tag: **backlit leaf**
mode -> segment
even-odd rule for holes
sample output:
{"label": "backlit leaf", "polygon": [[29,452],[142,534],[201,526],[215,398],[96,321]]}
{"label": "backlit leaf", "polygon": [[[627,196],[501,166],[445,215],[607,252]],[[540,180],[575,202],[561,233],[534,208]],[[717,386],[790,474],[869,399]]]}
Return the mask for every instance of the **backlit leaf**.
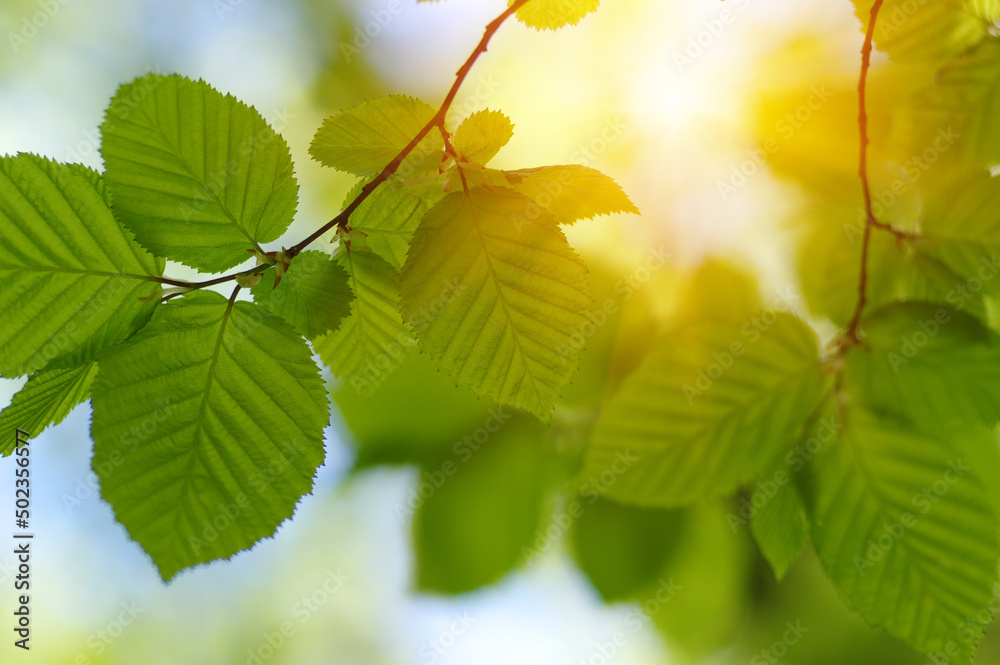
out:
{"label": "backlit leaf", "polygon": [[0,411],[0,432],[5,433],[0,446],[0,456],[10,454],[14,448],[14,437],[9,435],[17,429],[27,432],[31,438],[36,437],[49,426],[58,424],[78,405],[89,398],[92,383],[97,373],[97,364],[93,361],[84,365],[66,369],[43,370],[31,376],[26,384],[14,397],[10,405]]}
{"label": "backlit leaf", "polygon": [[[578,23],[583,17],[597,9],[600,0],[531,0],[517,11],[517,16],[520,21],[529,26],[538,29],[556,29],[566,25],[572,25]],[[513,6],[514,0],[509,0],[509,4]]]}
{"label": "backlit leaf", "polygon": [[291,323],[299,333],[311,340],[318,336],[337,329],[342,319],[349,314],[352,296],[346,271],[327,254],[317,251],[304,251],[294,258],[278,286],[275,288],[269,272],[252,290],[256,302],[272,313]]}
{"label": "backlit leaf", "polygon": [[[433,107],[419,100],[401,95],[393,95],[366,101],[326,119],[316,134],[310,147],[310,154],[323,165],[362,176],[371,176],[380,172],[424,127],[436,115]],[[399,172],[405,175],[433,170],[439,166],[444,143],[437,129],[432,129],[403,164]]]}
{"label": "backlit leaf", "polygon": [[[585,267],[547,213],[519,224],[513,218],[532,202],[510,189],[498,188],[493,191],[476,188],[467,193],[451,193],[426,214],[416,234],[402,276],[403,312],[421,345],[454,380],[499,403],[525,409],[547,421],[559,393],[575,369],[579,351],[570,348],[570,336],[584,324],[589,300]],[[571,350],[560,355],[558,348]]]}
{"label": "backlit leaf", "polygon": [[154,561],[165,581],[189,566],[231,556],[274,534],[280,523],[290,517],[300,498],[312,490],[314,473],[324,458],[323,431],[329,419],[326,389],[305,341],[286,323],[259,306],[244,302],[229,303],[217,293],[200,291],[160,307],[150,324],[130,341],[105,351],[99,360],[100,372],[93,386],[94,469],[99,471],[102,496],[111,504],[117,518]]}
{"label": "backlit leaf", "polygon": [[[559,224],[572,224],[578,220],[617,213],[639,214],[638,210],[617,183],[609,177],[592,168],[576,165],[565,165],[524,169],[502,172],[510,187],[526,196],[552,215]],[[524,213],[529,219],[536,216],[535,208],[530,208]]]}
{"label": "backlit leaf", "polygon": [[120,87],[108,109],[102,129],[102,153],[116,213],[141,244],[154,253],[207,272],[221,272],[250,259],[247,250],[279,238],[291,222],[296,211],[298,189],[287,144],[254,109],[200,81],[193,81],[177,75],[166,76],[151,74]]}
{"label": "backlit leaf", "polygon": [[0,346],[0,374],[10,377],[33,373],[46,367],[83,365],[97,357],[98,350],[128,338],[147,322],[157,303],[139,301],[162,288],[150,279],[162,274],[164,263],[143,250],[121,227],[112,212],[107,189],[98,173],[80,166],[59,164],[33,155],[23,154],[13,157],[0,157]]}
{"label": "backlit leaf", "polygon": [[455,133],[453,140],[454,146],[465,159],[473,163],[483,165],[487,164],[512,137],[514,127],[510,120],[502,112],[487,110],[476,113],[465,119]]}
{"label": "backlit leaf", "polygon": [[313,346],[326,365],[341,379],[360,395],[367,396],[398,366],[407,351],[414,346],[413,340],[399,313],[399,275],[390,265],[373,253],[345,248],[338,260],[348,274],[350,287],[354,294],[351,304],[351,312],[334,332],[317,338]]}

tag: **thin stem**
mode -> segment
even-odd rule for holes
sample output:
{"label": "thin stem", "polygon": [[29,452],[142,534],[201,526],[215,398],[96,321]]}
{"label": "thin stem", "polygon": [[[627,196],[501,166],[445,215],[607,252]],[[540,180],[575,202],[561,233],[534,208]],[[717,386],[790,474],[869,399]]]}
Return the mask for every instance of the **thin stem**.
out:
{"label": "thin stem", "polygon": [[857,302],[853,316],[846,329],[848,339],[854,343],[860,343],[859,329],[862,313],[867,302],[868,266],[871,231],[875,227],[892,229],[886,225],[878,222],[874,214],[868,174],[868,145],[869,145],[866,89],[871,57],[874,32],[879,12],[885,0],[875,0],[871,10],[870,18],[862,50],[862,63],[858,88],[859,104],[859,114],[858,118],[860,141],[859,176],[862,184],[866,214]]}
{"label": "thin stem", "polygon": [[177,287],[186,287],[190,286],[190,283],[184,281],[171,279],[172,278],[144,275],[137,275],[136,278],[144,280]]}
{"label": "thin stem", "polygon": [[241,272],[201,282],[193,283],[189,285],[192,289],[200,289],[234,280],[239,277],[252,275],[265,272],[274,266],[267,264],[262,264]]}
{"label": "thin stem", "polygon": [[[489,42],[505,21],[530,0],[516,0],[501,14],[485,27],[483,36],[471,54],[456,73],[456,77],[443,102],[434,116],[373,180],[363,187],[360,193],[344,210],[305,239],[284,252],[289,259],[296,256],[309,245],[334,227],[346,227],[351,214],[383,183],[398,170],[406,158],[434,128],[438,128],[449,153],[455,154],[445,123],[445,119],[461,87],[479,56],[486,52]],[[165,277],[147,276],[136,276],[142,279],[176,287],[181,287],[196,290],[235,280],[240,277],[264,272],[274,266],[263,264],[244,271],[200,282],[188,282]],[[259,254],[265,254],[262,249],[254,242]],[[165,300],[182,294],[169,295]],[[462,173],[463,186],[466,181]]]}
{"label": "thin stem", "polygon": [[156,282],[167,285],[195,290],[204,288],[235,280],[242,276],[251,275],[264,272],[274,266],[267,264],[262,264],[243,271],[204,281],[198,282],[190,282],[163,277],[149,276],[135,276],[138,278],[148,281]]}
{"label": "thin stem", "polygon": [[483,36],[477,46],[456,73],[456,77],[443,102],[436,113],[431,119],[401,151],[374,179],[364,186],[359,194],[344,210],[305,239],[286,251],[290,258],[295,256],[309,245],[327,232],[336,227],[345,228],[352,213],[373,193],[376,188],[396,172],[406,158],[435,127],[445,131],[445,119],[461,87],[479,56],[486,52],[489,42],[504,22],[530,0],[516,0],[501,14],[485,27]]}

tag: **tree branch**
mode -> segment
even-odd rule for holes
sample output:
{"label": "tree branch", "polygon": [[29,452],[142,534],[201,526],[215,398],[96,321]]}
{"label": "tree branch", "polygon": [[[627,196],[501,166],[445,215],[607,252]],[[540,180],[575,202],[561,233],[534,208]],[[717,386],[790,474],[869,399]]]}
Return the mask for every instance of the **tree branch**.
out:
{"label": "tree branch", "polygon": [[858,118],[860,141],[859,176],[861,180],[866,214],[857,302],[854,313],[846,329],[848,339],[856,344],[860,343],[859,327],[862,314],[867,301],[868,265],[871,232],[873,228],[892,228],[877,221],[873,211],[872,200],[868,175],[868,148],[869,144],[866,89],[871,57],[874,32],[879,12],[885,0],[875,0],[871,10],[869,22],[862,50],[862,63],[858,88],[859,106],[859,114]]}
{"label": "tree branch", "polygon": [[[352,213],[383,183],[398,170],[406,158],[434,128],[439,128],[447,145],[449,141],[449,135],[445,126],[445,119],[461,87],[478,58],[487,51],[489,42],[505,21],[513,15],[530,0],[516,0],[501,14],[486,26],[482,37],[473,51],[456,73],[456,78],[435,115],[413,138],[383,169],[374,179],[364,186],[358,196],[341,212],[309,236],[285,251],[285,255],[290,259],[295,257],[310,244],[335,227],[345,228]],[[274,266],[259,265],[247,270],[201,282],[194,283],[162,277],[143,277],[150,280],[177,287],[184,287],[195,290],[235,280],[239,277],[263,272]]]}
{"label": "tree branch", "polygon": [[479,56],[486,52],[489,42],[505,21],[530,0],[516,0],[500,15],[486,26],[482,38],[468,58],[456,73],[456,77],[444,100],[435,115],[417,134],[410,142],[374,179],[364,186],[358,196],[339,214],[302,241],[285,252],[290,258],[294,257],[314,241],[335,227],[342,228],[346,226],[351,214],[373,193],[375,189],[397,171],[407,156],[413,151],[432,129],[438,127],[445,131],[445,118],[461,87]]}

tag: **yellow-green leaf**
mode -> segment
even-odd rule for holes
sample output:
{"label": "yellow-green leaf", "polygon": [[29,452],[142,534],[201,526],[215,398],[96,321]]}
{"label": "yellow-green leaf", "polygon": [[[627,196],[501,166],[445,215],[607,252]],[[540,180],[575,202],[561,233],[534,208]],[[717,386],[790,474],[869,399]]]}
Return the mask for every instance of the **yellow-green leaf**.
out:
{"label": "yellow-green leaf", "polygon": [[501,112],[489,110],[483,110],[466,118],[455,133],[454,138],[454,146],[463,157],[470,162],[482,165],[487,164],[512,137],[514,127],[510,120]]}
{"label": "yellow-green leaf", "polygon": [[497,402],[528,410],[546,421],[561,390],[575,370],[579,352],[558,352],[571,346],[571,336],[585,324],[589,299],[585,268],[549,214],[543,211],[533,220],[516,221],[533,202],[512,190],[474,188],[467,193],[457,192],[446,197],[426,214],[417,232],[402,277],[402,311],[422,346],[456,381]]}
{"label": "yellow-green leaf", "polygon": [[[403,95],[393,95],[366,101],[326,119],[316,134],[310,148],[310,154],[323,165],[362,176],[371,176],[378,173],[401,152],[435,115],[433,107],[419,100]],[[438,167],[444,140],[436,129],[432,129],[400,167],[399,172],[404,175],[432,170]]]}

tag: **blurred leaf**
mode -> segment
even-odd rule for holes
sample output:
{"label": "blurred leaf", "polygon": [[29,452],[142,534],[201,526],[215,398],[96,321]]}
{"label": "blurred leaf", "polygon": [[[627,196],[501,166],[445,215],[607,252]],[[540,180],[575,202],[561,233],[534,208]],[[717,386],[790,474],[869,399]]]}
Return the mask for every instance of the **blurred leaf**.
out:
{"label": "blurred leaf", "polygon": [[723,506],[713,501],[691,507],[680,540],[680,546],[664,570],[662,579],[653,585],[640,597],[640,609],[626,616],[626,624],[637,630],[650,618],[686,662],[702,662],[707,655],[731,643],[747,609],[750,565],[750,549],[746,539],[733,534],[726,522]]}
{"label": "blurred leaf", "polygon": [[763,309],[763,303],[760,295],[758,281],[753,273],[721,259],[709,257],[690,276],[683,289],[676,317],[686,324],[717,320],[741,323],[750,319],[755,312]]}
{"label": "blurred leaf", "polygon": [[445,452],[462,443],[464,437],[474,435],[490,417],[490,405],[477,399],[470,391],[456,387],[453,381],[436,369],[428,356],[409,352],[398,369],[367,397],[360,395],[349,385],[343,384],[334,391],[333,396],[349,429],[356,447],[355,470],[381,464],[427,464],[440,458]]}
{"label": "blurred leaf", "polygon": [[[713,322],[681,329],[665,337],[644,364],[623,383],[621,390],[610,400],[595,427],[583,474],[594,476],[613,468],[619,475],[607,488],[607,496],[624,502],[650,506],[674,506],[728,493],[742,483],[756,477],[805,422],[823,394],[827,381],[820,370],[818,342],[812,329],[790,314],[764,311],[742,323]],[[625,469],[617,469],[622,458],[630,460]]]}
{"label": "blurred leaf", "polygon": [[[517,10],[517,17],[523,23],[531,27],[541,30],[555,29],[568,25],[575,25],[587,14],[596,11],[600,0],[533,0]],[[509,0],[509,5],[513,5],[516,0]]]}
{"label": "blurred leaf", "polygon": [[570,506],[576,505],[581,512],[574,522],[570,534],[577,564],[607,603],[630,598],[660,577],[671,554],[678,546],[684,514],[676,510],[649,509],[626,506],[591,495],[578,497]]}
{"label": "blurred leaf", "polygon": [[467,442],[460,448],[455,459],[448,458],[441,464],[424,468],[420,478],[421,487],[431,488],[433,492],[415,511],[413,526],[416,566],[416,586],[419,590],[453,594],[464,593],[496,582],[513,569],[527,562],[525,552],[543,540],[550,494],[553,489],[553,457],[543,444],[544,428],[534,420],[521,417],[502,425],[485,443]]}
{"label": "blurred leaf", "polygon": [[983,291],[994,294],[1000,293],[1000,280],[993,281],[1000,269],[997,263],[1000,245],[1000,181],[984,172],[967,175],[936,190],[929,198],[921,220],[921,234],[927,237],[927,253],[935,257],[962,278],[964,289],[956,290],[949,302],[956,306]]}
{"label": "blurred leaf", "polygon": [[[969,50],[991,37],[988,26],[1000,16],[1000,5],[993,0],[936,0],[932,2],[915,2],[911,0],[886,0],[880,10],[874,33],[874,44],[893,58],[927,60],[945,60]],[[874,0],[853,0],[856,14],[862,23],[863,29],[867,29]]]}
{"label": "blurred leaf", "polygon": [[995,110],[1000,102],[1000,43],[991,38],[974,51],[953,60],[938,73],[932,88],[928,89],[924,97],[915,100],[915,105],[927,125],[945,130],[949,136],[954,137],[966,165],[972,167],[986,167],[1000,162],[1000,129],[995,121]]}
{"label": "blurred leaf", "polygon": [[1000,419],[1000,387],[997,383],[996,369],[1000,364],[1000,338],[972,317],[948,307],[916,303],[888,305],[866,317],[863,326],[866,348],[851,351],[846,359],[845,384],[865,403],[883,413],[888,413],[932,427],[978,424],[992,428]]}
{"label": "blurred leaf", "polygon": [[[808,547],[799,564],[790,569],[786,578],[779,583],[765,578],[757,587],[753,605],[747,608],[745,622],[739,638],[739,644],[725,663],[754,663],[762,665],[769,661],[794,663],[798,665],[834,665],[843,663],[909,665],[926,665],[929,661],[907,646],[874,627],[846,607]],[[784,640],[786,636],[794,640],[790,644]],[[789,633],[790,626],[799,630]],[[793,637],[804,630],[806,634]]]}
{"label": "blurred leaf", "polygon": [[[858,297],[863,231],[863,225],[853,213],[849,215],[842,211],[837,217],[838,206],[818,211],[821,216],[803,219],[804,230],[796,250],[797,271],[808,308],[814,315],[827,317],[839,326],[845,326],[853,314]],[[898,301],[925,301],[964,307],[969,313],[985,318],[982,294],[970,293],[965,280],[950,269],[937,255],[934,240],[926,238],[899,240],[890,232],[880,229],[873,229],[869,247],[868,307],[873,308]]]}
{"label": "blurred leaf", "polygon": [[[958,650],[952,662],[967,664],[984,627],[968,619],[989,605],[1000,551],[997,542],[997,524],[979,484],[956,451],[940,435],[917,430],[903,422],[873,414],[861,408],[853,408],[838,439],[825,447],[810,465],[812,478],[807,490],[814,546],[826,570],[848,604],[867,619],[926,654]],[[954,436],[979,436],[983,446],[993,437],[969,434]]]}

